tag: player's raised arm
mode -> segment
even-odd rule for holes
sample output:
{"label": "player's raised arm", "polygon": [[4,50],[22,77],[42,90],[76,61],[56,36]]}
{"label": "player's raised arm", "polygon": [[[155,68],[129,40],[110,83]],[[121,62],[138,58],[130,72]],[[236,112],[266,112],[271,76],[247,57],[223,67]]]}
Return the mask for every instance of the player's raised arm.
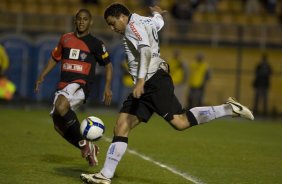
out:
{"label": "player's raised arm", "polygon": [[152,19],[156,26],[158,31],[160,31],[164,25],[164,22],[162,14],[163,16],[167,11],[162,9],[158,6],[152,6],[154,7],[149,7],[151,11],[151,12],[153,15]]}
{"label": "player's raised arm", "polygon": [[154,14],[155,13],[153,12],[158,13],[162,15],[168,12],[166,11],[168,10],[164,10],[158,6],[152,6],[150,7],[149,7],[152,13]]}

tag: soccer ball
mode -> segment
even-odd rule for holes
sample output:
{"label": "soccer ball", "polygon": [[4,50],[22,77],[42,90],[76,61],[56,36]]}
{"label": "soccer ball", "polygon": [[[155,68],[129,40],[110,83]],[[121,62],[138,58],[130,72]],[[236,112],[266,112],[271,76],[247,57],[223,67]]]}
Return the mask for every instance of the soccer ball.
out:
{"label": "soccer ball", "polygon": [[80,126],[80,132],[83,137],[88,140],[95,141],[101,138],[102,137],[105,130],[105,127],[102,120],[97,117],[93,116],[90,116],[83,120]]}

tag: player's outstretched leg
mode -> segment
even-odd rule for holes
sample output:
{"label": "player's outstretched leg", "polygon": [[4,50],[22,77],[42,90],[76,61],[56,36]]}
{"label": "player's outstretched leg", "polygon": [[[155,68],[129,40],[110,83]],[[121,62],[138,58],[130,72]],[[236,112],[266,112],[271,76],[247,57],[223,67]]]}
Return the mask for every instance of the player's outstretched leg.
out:
{"label": "player's outstretched leg", "polygon": [[81,176],[80,177],[83,182],[90,184],[111,184],[111,179],[109,179],[102,175],[102,173],[96,173],[94,174],[81,174]]}
{"label": "player's outstretched leg", "polygon": [[[225,103],[221,105],[213,106],[195,107],[186,111],[186,115],[190,124],[190,127],[193,126],[200,124],[206,123],[219,118],[228,116],[239,117],[245,118],[250,120],[254,120],[254,117],[251,111],[245,106],[241,104],[233,98],[229,97]],[[183,129],[188,128],[184,126],[183,125]],[[171,122],[173,123],[177,125],[177,123]]]}
{"label": "player's outstretched leg", "polygon": [[99,152],[99,147],[92,142],[87,140],[81,140],[80,142],[79,140],[79,145],[81,149],[81,153],[83,158],[87,158],[85,159],[88,160],[89,164],[89,166],[94,166],[98,165],[98,160],[97,156]]}

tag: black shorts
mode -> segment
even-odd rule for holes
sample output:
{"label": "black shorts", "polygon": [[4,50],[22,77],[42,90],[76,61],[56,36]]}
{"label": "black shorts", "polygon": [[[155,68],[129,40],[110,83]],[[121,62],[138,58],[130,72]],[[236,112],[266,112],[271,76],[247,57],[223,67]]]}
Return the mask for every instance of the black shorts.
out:
{"label": "black shorts", "polygon": [[124,102],[120,112],[129,114],[137,116],[141,121],[146,122],[148,121],[154,112],[163,117],[167,121],[171,121],[174,114],[182,114],[183,112],[182,107],[174,93],[174,86],[171,78],[169,74],[163,70],[159,69],[145,84],[144,89],[144,94],[138,99],[133,97],[133,94],[131,93]]}

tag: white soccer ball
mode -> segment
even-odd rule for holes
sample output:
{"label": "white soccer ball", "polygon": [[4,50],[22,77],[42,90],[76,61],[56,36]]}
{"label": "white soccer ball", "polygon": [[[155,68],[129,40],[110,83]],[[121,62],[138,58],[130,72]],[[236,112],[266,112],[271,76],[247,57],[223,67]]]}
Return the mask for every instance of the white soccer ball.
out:
{"label": "white soccer ball", "polygon": [[103,136],[105,129],[105,127],[103,121],[97,117],[93,116],[90,116],[83,120],[80,126],[80,130],[81,134],[84,138],[88,140],[95,141],[99,139]]}

